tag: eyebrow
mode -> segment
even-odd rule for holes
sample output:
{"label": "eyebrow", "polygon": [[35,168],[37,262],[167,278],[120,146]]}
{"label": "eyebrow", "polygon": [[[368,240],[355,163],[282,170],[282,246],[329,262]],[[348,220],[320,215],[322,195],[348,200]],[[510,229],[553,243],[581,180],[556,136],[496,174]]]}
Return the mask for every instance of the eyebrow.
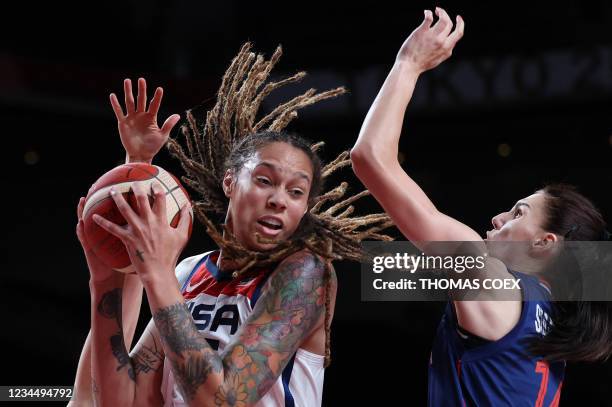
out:
{"label": "eyebrow", "polygon": [[516,208],[523,206],[525,206],[529,208],[530,210],[531,208],[529,204],[525,202],[519,202],[521,201],[517,202],[514,206],[513,209]]}
{"label": "eyebrow", "polygon": [[[276,172],[280,172],[280,171],[277,166],[271,163],[266,161],[262,161],[255,167],[263,166],[271,169]],[[294,174],[304,179],[309,182],[310,182],[310,178],[307,174],[302,171],[295,171]]]}

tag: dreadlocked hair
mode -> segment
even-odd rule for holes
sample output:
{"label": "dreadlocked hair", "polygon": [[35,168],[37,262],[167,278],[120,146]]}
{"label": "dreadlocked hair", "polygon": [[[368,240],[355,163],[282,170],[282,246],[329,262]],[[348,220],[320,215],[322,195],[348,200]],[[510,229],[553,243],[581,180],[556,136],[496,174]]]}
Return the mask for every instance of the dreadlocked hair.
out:
{"label": "dreadlocked hair", "polygon": [[[324,180],[336,170],[350,165],[349,153],[345,151],[328,164],[322,165],[317,153],[324,143],[310,144],[302,138],[282,132],[297,115],[297,110],[323,100],[335,97],[347,91],[342,87],[318,93],[314,88],[278,106],[265,116],[258,118],[259,109],[264,99],[273,91],[285,85],[300,81],[306,74],[302,71],[282,80],[265,82],[283,53],[280,45],[269,60],[252,52],[250,43],[245,43],[224,74],[214,107],[207,112],[204,126],[191,111],[187,111],[187,123],[181,127],[185,146],[175,139],[169,139],[168,148],[171,154],[179,160],[185,172],[182,180],[202,198],[193,205],[195,214],[205,227],[208,234],[222,250],[224,256],[237,265],[232,277],[237,278],[251,268],[274,265],[294,253],[306,249],[321,257],[325,263],[325,331],[326,335],[325,366],[330,364],[330,346],[332,261],[343,259],[359,261],[365,258],[359,243],[363,240],[393,240],[380,232],[393,224],[385,213],[353,216],[353,202],[370,193],[363,191],[345,198],[348,187],[346,181],[324,193],[320,193]],[[261,148],[273,142],[286,143],[305,152],[313,165],[313,180],[309,194],[309,209],[302,219],[296,231],[288,241],[274,241],[258,236],[260,243],[275,243],[274,249],[267,251],[257,251],[246,248],[236,239],[226,225],[213,219],[226,213],[228,202],[222,188],[222,182],[227,170],[239,171],[247,160]]]}

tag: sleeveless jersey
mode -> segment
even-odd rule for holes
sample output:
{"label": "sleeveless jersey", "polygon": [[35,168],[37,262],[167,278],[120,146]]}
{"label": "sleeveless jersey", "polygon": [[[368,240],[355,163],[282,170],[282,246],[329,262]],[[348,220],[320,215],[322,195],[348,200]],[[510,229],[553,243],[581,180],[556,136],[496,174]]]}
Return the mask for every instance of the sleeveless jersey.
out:
{"label": "sleeveless jersey", "polygon": [[510,271],[513,276],[520,281],[523,297],[521,314],[515,327],[501,339],[470,347],[466,337],[459,329],[453,304],[449,303],[438,328],[430,359],[429,370],[428,401],[430,406],[495,406],[558,407],[564,373],[565,362],[548,363],[541,358],[530,355],[527,349],[530,340],[546,335],[552,326],[552,307],[549,288],[535,277],[518,272]]}
{"label": "sleeveless jersey", "polygon": [[[239,279],[232,279],[231,274],[222,272],[216,267],[219,251],[203,254],[185,259],[175,269],[180,288],[186,304],[198,329],[205,337],[213,349],[222,352],[233,339],[239,328],[251,313],[267,279],[273,270],[259,270],[247,273]],[[256,405],[258,407],[294,406],[301,407],[320,406],[322,401],[324,370],[324,357],[299,348],[272,387]],[[186,406],[172,373],[169,362],[166,358],[164,365],[162,384],[161,388],[165,406]]]}

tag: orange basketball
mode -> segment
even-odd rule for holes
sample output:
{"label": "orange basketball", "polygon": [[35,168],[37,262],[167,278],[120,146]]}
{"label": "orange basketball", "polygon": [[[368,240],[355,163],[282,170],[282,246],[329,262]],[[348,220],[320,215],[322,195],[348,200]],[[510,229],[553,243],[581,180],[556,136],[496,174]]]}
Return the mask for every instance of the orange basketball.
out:
{"label": "orange basketball", "polygon": [[[156,181],[166,190],[166,198],[167,218],[170,225],[175,228],[179,222],[180,210],[189,200],[188,194],[176,177],[160,167],[142,163],[133,163],[119,166],[106,173],[96,181],[86,198],[83,212],[84,232],[84,237],[88,245],[97,257],[114,270],[125,273],[134,273],[129,256],[122,241],[110,234],[93,221],[93,214],[97,214],[120,226],[127,223],[119,211],[110,195],[110,189],[114,186],[116,191],[122,194],[133,209],[137,212],[137,206],[134,194],[131,191],[131,186],[138,181],[148,194],[151,203],[153,200],[151,184]],[[193,211],[190,215],[189,237],[191,235],[193,220]]]}

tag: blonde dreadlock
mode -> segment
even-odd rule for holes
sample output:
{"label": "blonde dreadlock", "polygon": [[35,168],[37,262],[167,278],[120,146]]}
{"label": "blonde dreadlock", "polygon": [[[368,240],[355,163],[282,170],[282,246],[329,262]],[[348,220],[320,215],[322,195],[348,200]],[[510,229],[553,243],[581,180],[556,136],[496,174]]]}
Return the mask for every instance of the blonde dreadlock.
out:
{"label": "blonde dreadlock", "polygon": [[[182,127],[186,150],[177,140],[169,139],[168,146],[171,154],[179,159],[186,175],[181,178],[203,198],[194,204],[194,210],[199,220],[204,224],[209,235],[223,251],[224,255],[236,262],[238,270],[233,274],[236,278],[250,268],[275,264],[294,253],[306,248],[323,258],[326,263],[325,272],[326,293],[325,304],[325,328],[326,336],[325,367],[330,363],[331,285],[331,261],[342,259],[358,261],[364,259],[360,244],[364,239],[377,240],[392,240],[388,236],[378,233],[393,224],[385,213],[351,217],[354,210],[352,203],[369,193],[364,191],[342,200],[349,186],[345,181],[334,189],[310,199],[310,210],[305,216],[308,226],[302,233],[296,232],[290,240],[278,242],[259,238],[260,242],[277,243],[275,249],[264,252],[249,250],[237,241],[230,231],[211,220],[210,215],[223,215],[227,209],[227,200],[221,187],[227,166],[227,159],[237,146],[248,136],[254,137],[265,128],[269,132],[281,132],[297,115],[297,110],[322,100],[335,97],[347,91],[342,87],[319,93],[312,89],[278,106],[265,116],[256,121],[260,105],[271,92],[285,85],[301,80],[306,74],[302,72],[278,81],[265,83],[282,54],[280,45],[268,61],[251,51],[252,43],[245,43],[223,77],[214,107],[207,112],[204,127],[200,125],[191,111],[187,111],[187,124]],[[320,170],[322,181],[339,168],[350,165],[349,152],[344,152]],[[314,154],[324,143],[318,143],[309,147]]]}

